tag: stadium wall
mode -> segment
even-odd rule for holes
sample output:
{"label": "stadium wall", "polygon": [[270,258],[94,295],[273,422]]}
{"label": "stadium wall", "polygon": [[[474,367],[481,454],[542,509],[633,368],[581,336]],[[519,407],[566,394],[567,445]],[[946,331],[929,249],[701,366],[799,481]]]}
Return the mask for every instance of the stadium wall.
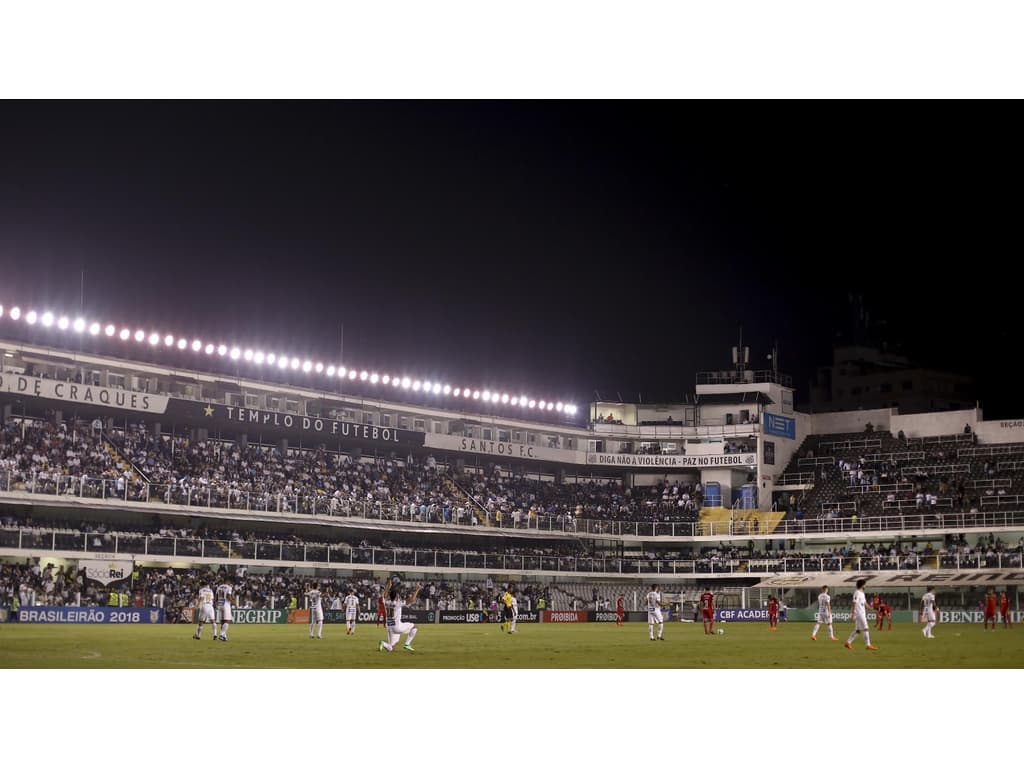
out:
{"label": "stadium wall", "polygon": [[973,431],[977,429],[982,415],[979,408],[966,410],[907,415],[892,415],[890,422],[890,429],[895,436],[901,429],[907,437],[924,437],[956,434],[962,432],[965,424],[969,424]]}
{"label": "stadium wall", "polygon": [[[896,409],[876,409],[817,414],[812,414],[812,425],[811,434],[820,435],[863,432],[867,423],[871,423],[875,429],[890,430],[892,417]],[[964,425],[961,421],[960,428]]]}

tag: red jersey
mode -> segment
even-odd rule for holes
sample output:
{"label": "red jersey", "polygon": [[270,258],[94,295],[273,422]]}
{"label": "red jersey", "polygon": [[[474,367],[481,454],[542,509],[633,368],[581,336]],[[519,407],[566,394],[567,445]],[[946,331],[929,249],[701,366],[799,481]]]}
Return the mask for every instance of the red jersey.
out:
{"label": "red jersey", "polygon": [[778,602],[774,597],[770,597],[768,601],[768,611],[769,615],[773,616],[777,614],[778,610]]}
{"label": "red jersey", "polygon": [[884,603],[881,603],[877,609],[879,614],[883,616],[889,616],[891,613],[891,607]]}
{"label": "red jersey", "polygon": [[1007,614],[1009,610],[1009,604],[1008,595],[1004,593],[1001,597],[999,602],[1000,612],[1003,614]]}
{"label": "red jersey", "polygon": [[871,606],[875,611],[879,611],[882,605],[882,602],[880,597],[876,595],[872,600]]}
{"label": "red jersey", "polygon": [[705,612],[713,610],[713,605],[714,601],[713,594],[709,592],[705,592],[700,597],[700,607]]}
{"label": "red jersey", "polygon": [[996,598],[994,594],[986,596],[985,607],[986,605],[986,610],[994,610],[996,605]]}
{"label": "red jersey", "polygon": [[621,616],[624,612],[624,605],[623,598],[619,597],[616,601],[616,612]]}
{"label": "red jersey", "polygon": [[386,611],[385,604],[383,597],[382,596],[378,598],[378,606],[377,610],[379,615],[386,615]]}

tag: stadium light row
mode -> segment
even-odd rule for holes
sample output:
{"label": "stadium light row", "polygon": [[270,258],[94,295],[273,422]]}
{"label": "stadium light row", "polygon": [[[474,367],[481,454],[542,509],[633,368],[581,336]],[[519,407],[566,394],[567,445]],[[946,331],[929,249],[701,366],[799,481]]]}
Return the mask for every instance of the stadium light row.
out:
{"label": "stadium light row", "polygon": [[7,310],[0,303],[0,318],[5,316],[14,321],[24,321],[27,325],[51,328],[99,337],[117,338],[126,342],[130,340],[153,347],[173,348],[229,358],[234,361],[242,360],[257,366],[265,365],[283,370],[301,371],[308,374],[313,372],[327,376],[424,393],[544,411],[556,411],[571,416],[577,413],[577,405],[539,399],[523,394],[511,395],[507,393],[467,387],[457,387],[428,380],[415,379],[408,376],[384,374],[337,365],[305,360],[292,356],[221,343],[217,344],[139,329],[133,331],[127,327],[118,328],[112,323],[103,324],[80,317],[57,316],[52,312],[23,311],[18,305]]}

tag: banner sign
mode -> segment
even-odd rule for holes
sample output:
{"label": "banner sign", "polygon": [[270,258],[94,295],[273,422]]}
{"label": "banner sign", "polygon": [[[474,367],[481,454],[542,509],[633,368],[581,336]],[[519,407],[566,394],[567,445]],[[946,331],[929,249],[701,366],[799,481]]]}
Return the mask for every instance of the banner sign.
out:
{"label": "banner sign", "polygon": [[126,579],[132,575],[133,565],[133,560],[83,560],[79,562],[79,567],[84,570],[85,577],[98,582],[106,586],[114,582]]}
{"label": "banner sign", "polygon": [[542,612],[542,621],[545,623],[583,623],[587,621],[587,611],[561,611],[547,610]]}
{"label": "banner sign", "polygon": [[[587,614],[587,621],[592,622],[611,622],[613,623],[618,621],[618,615],[613,611],[589,611]],[[626,616],[624,614],[623,621],[626,621]]]}
{"label": "banner sign", "polygon": [[650,455],[587,453],[587,463],[608,466],[664,468],[710,468],[756,466],[757,462],[756,454],[687,455]]}
{"label": "banner sign", "polygon": [[424,442],[424,433],[413,431],[317,417],[231,406],[215,403],[205,403],[175,399],[170,402],[168,417],[191,423],[195,426],[233,426],[252,433],[312,436],[328,440],[337,439],[356,440],[379,446],[383,445],[400,446],[422,446]]}
{"label": "banner sign", "polygon": [[288,619],[288,611],[285,609],[258,609],[232,608],[232,622],[240,624],[257,624],[280,623],[287,623]]}
{"label": "banner sign", "polygon": [[18,621],[25,623],[125,624],[157,624],[164,622],[164,609],[156,608],[133,608],[54,606],[40,606],[18,609]]}
{"label": "banner sign", "polygon": [[287,623],[292,624],[308,624],[310,621],[310,609],[293,609],[288,611]]}
{"label": "banner sign", "polygon": [[868,591],[909,586],[976,584],[1009,585],[1024,585],[1024,570],[985,569],[973,570],[942,570],[938,571],[874,572],[869,571],[829,573],[797,573],[774,576],[762,579],[755,587],[777,587],[848,586],[852,589],[858,579],[865,578],[868,583]]}
{"label": "banner sign", "polygon": [[426,435],[424,445],[429,448],[498,457],[527,460],[542,460],[566,463],[583,463],[583,454],[577,451],[543,447],[506,441],[488,440],[430,433]]}
{"label": "banner sign", "polygon": [[486,619],[484,612],[480,611],[440,611],[440,624],[475,624],[484,623]]}
{"label": "banner sign", "polygon": [[[787,617],[788,621],[803,622],[816,622],[818,613],[817,607],[806,609],[799,609],[789,608]],[[915,621],[915,612],[903,610],[892,610],[892,618],[894,623],[907,623]],[[832,614],[834,623],[852,623],[852,612],[848,609],[833,609]],[[872,628],[877,617],[876,611],[870,609],[866,612],[869,623]]]}
{"label": "banner sign", "polygon": [[0,374],[0,393],[5,392],[15,394],[87,405],[101,405],[122,409],[155,414],[162,414],[166,412],[169,400],[167,396],[119,389],[45,379],[17,374]]}
{"label": "banner sign", "polygon": [[795,440],[796,434],[795,418],[777,415],[766,412],[763,414],[764,430],[765,434],[778,436]]}
{"label": "banner sign", "polygon": [[752,608],[748,609],[714,609],[714,616],[716,621],[731,621],[735,622],[746,621],[768,621],[768,612],[767,608]]}
{"label": "banner sign", "polygon": [[[983,611],[977,610],[939,610],[939,623],[965,623],[982,624],[984,621],[984,615]],[[1009,616],[1012,624],[1019,624],[1024,618],[1024,611],[1009,611]],[[915,622],[919,620],[919,612],[914,610],[913,614]],[[1002,620],[1001,615],[997,610],[997,621],[1001,625]]]}

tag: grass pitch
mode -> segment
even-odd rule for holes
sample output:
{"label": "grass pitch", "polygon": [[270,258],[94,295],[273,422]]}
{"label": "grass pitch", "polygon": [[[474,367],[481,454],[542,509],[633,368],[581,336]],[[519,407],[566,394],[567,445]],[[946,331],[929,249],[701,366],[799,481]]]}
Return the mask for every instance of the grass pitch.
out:
{"label": "grass pitch", "polygon": [[609,624],[523,624],[513,636],[501,632],[497,625],[421,625],[413,654],[398,648],[391,654],[376,651],[382,632],[370,625],[360,625],[355,635],[346,637],[343,625],[325,625],[323,640],[309,640],[306,625],[233,625],[227,643],[213,641],[208,625],[201,641],[192,640],[192,625],[89,626],[83,625],[0,624],[0,668],[117,669],[267,669],[276,668],[429,669],[433,668],[618,669],[835,669],[1024,668],[1024,626],[985,632],[980,625],[937,625],[934,640],[923,639],[920,625],[900,624],[891,631],[872,631],[871,639],[880,650],[868,653],[859,637],[850,651],[842,645],[852,628],[848,623],[834,625],[839,642],[830,642],[823,627],[814,643],[810,639],[811,623],[784,623],[773,633],[763,623],[727,623],[724,635],[705,636],[701,624],[667,623],[664,641],[649,641],[646,624],[634,623],[619,627]]}

